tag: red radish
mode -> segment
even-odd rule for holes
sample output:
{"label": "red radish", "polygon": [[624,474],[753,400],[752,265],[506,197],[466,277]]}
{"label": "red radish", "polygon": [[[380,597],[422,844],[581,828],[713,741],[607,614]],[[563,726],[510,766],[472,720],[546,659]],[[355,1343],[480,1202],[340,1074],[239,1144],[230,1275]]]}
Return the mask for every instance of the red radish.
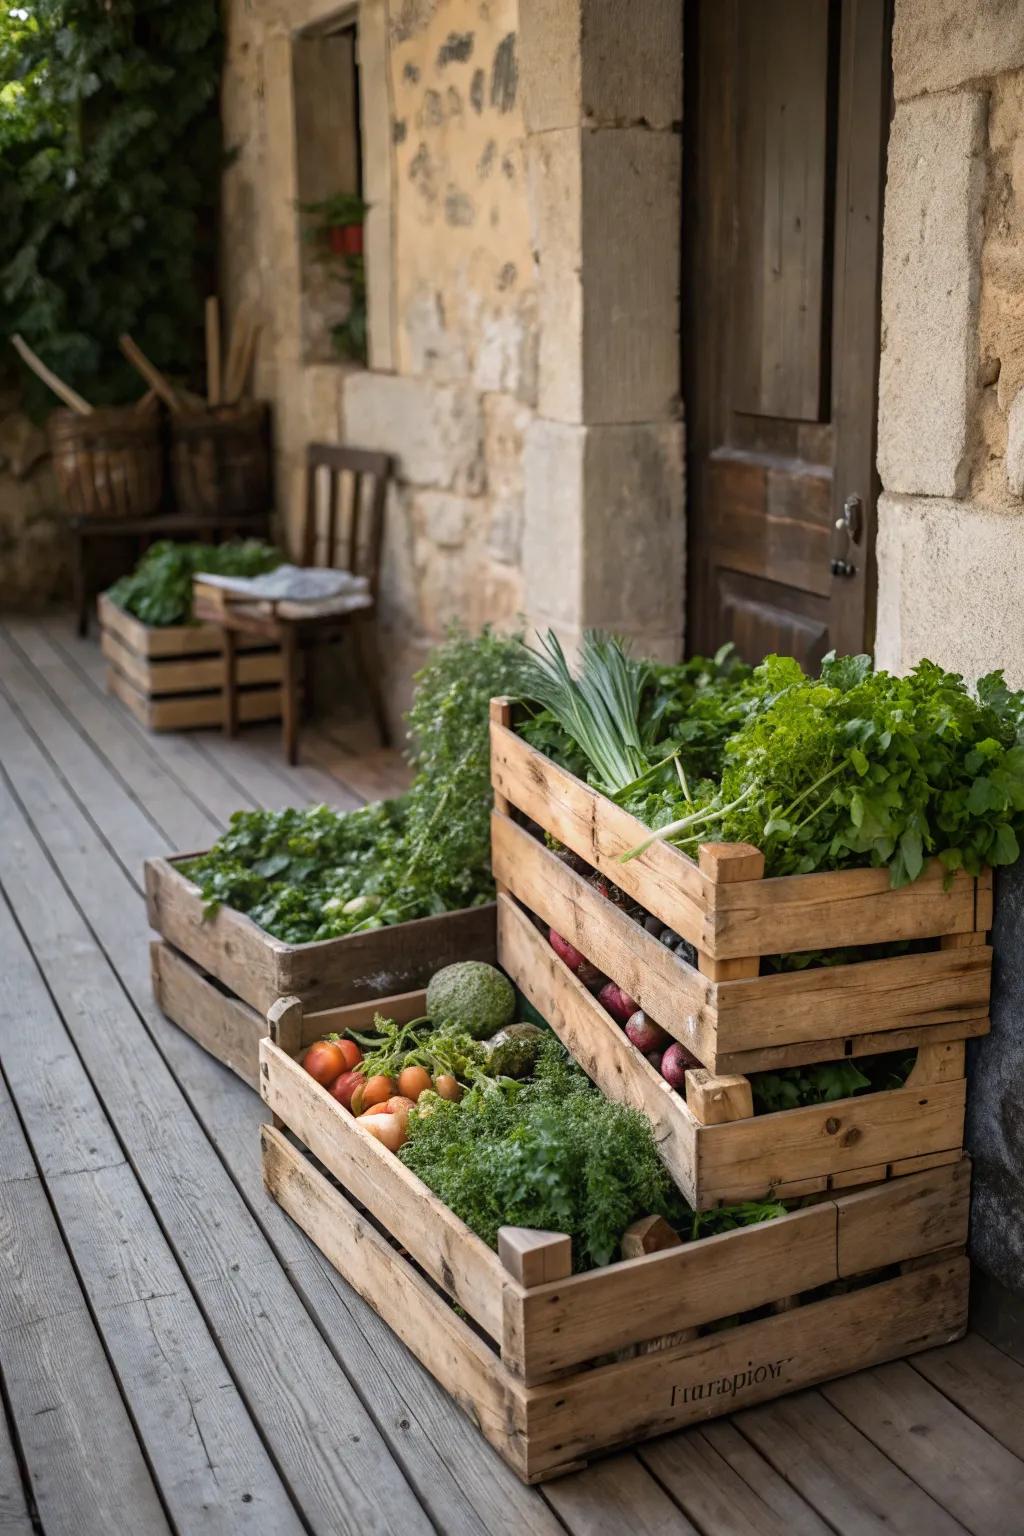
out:
{"label": "red radish", "polygon": [[598,999],[609,1013],[620,1023],[624,1025],[631,1016],[637,1012],[638,1004],[613,982],[609,982],[598,992]]}
{"label": "red radish", "polygon": [[664,1050],[669,1044],[671,1038],[665,1030],[647,1017],[643,1010],[637,1010],[628,1020],[625,1026],[626,1035],[637,1049],[646,1054]]}
{"label": "red radish", "polygon": [[552,928],[549,928],[549,942],[551,946],[563,961],[574,973],[579,971],[580,967],[585,963],[585,958],[578,949]]}
{"label": "red radish", "polygon": [[700,1061],[680,1043],[674,1042],[665,1050],[660,1068],[662,1077],[678,1092],[685,1092],[685,1074],[687,1070],[701,1067]]}

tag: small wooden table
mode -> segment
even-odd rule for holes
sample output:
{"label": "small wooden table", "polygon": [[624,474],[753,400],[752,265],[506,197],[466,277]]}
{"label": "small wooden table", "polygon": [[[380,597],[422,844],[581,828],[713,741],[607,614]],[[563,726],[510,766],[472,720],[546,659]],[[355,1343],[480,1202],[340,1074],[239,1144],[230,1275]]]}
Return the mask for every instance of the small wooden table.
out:
{"label": "small wooden table", "polygon": [[96,592],[90,581],[89,546],[99,539],[131,538],[137,541],[140,555],[153,539],[192,537],[202,542],[219,543],[230,537],[266,537],[269,532],[271,513],[267,511],[230,516],[208,516],[176,512],[160,513],[148,517],[104,519],[90,516],[77,516],[69,519],[74,545],[73,569],[74,599],[78,615],[78,634],[84,637],[88,632],[90,606]]}

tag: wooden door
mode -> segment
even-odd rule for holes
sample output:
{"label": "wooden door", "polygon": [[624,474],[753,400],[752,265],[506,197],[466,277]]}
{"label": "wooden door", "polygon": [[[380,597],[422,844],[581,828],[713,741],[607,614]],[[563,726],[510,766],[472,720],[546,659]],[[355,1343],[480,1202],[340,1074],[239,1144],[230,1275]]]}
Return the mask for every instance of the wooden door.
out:
{"label": "wooden door", "polygon": [[683,261],[684,269],[683,359],[687,415],[689,564],[688,649],[708,653],[728,639],[751,662],[771,651],[790,653],[812,668],[828,650],[859,651],[871,646],[874,625],[875,429],[880,320],[880,225],[889,106],[889,27],[886,0],[689,0],[687,6]]}

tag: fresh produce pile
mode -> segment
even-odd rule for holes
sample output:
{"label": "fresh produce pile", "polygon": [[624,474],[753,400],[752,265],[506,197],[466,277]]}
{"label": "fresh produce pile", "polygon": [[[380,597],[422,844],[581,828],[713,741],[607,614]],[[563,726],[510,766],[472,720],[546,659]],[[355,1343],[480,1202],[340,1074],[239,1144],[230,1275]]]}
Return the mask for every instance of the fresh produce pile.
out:
{"label": "fresh produce pile", "polygon": [[905,678],[874,670],[868,656],[825,657],[818,678],[808,678],[794,659],[770,655],[754,670],[734,662],[727,651],[677,667],[652,666],[629,659],[617,639],[587,635],[578,676],[572,676],[556,638],[550,632],[540,651],[527,650],[520,690],[531,716],[519,727],[525,739],[635,814],[653,831],[627,858],[663,837],[693,854],[701,841],[749,842],[764,851],[769,876],[866,866],[888,868],[894,888],[918,878],[929,856],[937,856],[950,873],[1015,862],[1024,830],[1024,693],[1008,690],[1000,672],[990,673],[969,690],[961,677],[924,660]]}
{"label": "fresh produce pile", "polygon": [[405,796],[342,814],[322,806],[307,810],[235,813],[227,832],[209,852],[178,867],[200,887],[208,912],[223,904],[245,913],[272,935],[291,943],[335,938],[493,900],[490,852],[489,700],[513,686],[522,655],[519,638],[497,636],[488,628],[474,638],[455,628],[418,675],[409,721],[416,778]]}
{"label": "fresh produce pile", "polygon": [[659,1158],[651,1126],[640,1112],[606,1100],[572,1061],[548,1027],[516,1022],[517,993],[503,973],[481,962],[461,962],[436,973],[426,993],[426,1017],[401,1024],[376,1016],[374,1033],[332,1034],[307,1048],[303,1066],[356,1119],[359,1127],[401,1157],[402,1161],[477,1234],[493,1248],[503,1224],[563,1232],[572,1236],[575,1271],[583,1271],[615,1260],[624,1230],[644,1215],[663,1215],[688,1239],[776,1217],[786,1210],[779,1202],[749,1202],[697,1215],[684,1203]]}
{"label": "fresh produce pile", "polygon": [[[903,1086],[915,1059],[915,1053],[890,1053],[858,1060],[857,1064],[847,1060],[748,1074],[752,1089],[755,1114],[822,1103]],[[698,1058],[647,1015],[623,989],[608,979],[565,937],[549,927],[548,941],[559,957],[623,1028],[627,1037],[675,1091],[684,1096],[686,1070],[702,1067]],[[590,883],[602,894],[642,922],[670,949],[694,961],[692,947],[658,920],[645,914],[630,897],[595,872],[589,872]],[[562,853],[578,874],[589,868],[573,854]]]}
{"label": "fresh produce pile", "polygon": [[150,546],[132,572],[115,583],[107,593],[111,601],[149,626],[158,627],[188,624],[192,618],[192,585],[194,574],[201,572],[250,578],[275,569],[284,558],[280,552],[260,540],[248,539],[215,545],[200,542],[180,543],[164,540]]}

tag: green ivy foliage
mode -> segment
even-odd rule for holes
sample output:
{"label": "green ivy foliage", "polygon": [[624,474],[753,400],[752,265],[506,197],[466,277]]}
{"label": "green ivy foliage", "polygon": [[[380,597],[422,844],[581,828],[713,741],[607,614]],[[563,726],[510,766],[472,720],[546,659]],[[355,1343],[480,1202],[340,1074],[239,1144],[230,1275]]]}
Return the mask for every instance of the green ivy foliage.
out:
{"label": "green ivy foliage", "polygon": [[[116,403],[138,397],[141,383],[118,351],[117,336],[127,330],[157,365],[174,374],[189,375],[202,344],[202,293],[213,271],[221,152],[218,97],[222,44],[219,6],[211,0],[21,0],[16,6],[0,2],[0,161],[4,214],[0,227],[0,335],[19,331],[55,371],[95,403]],[[53,407],[53,396],[26,371],[25,399],[36,414]]]}

